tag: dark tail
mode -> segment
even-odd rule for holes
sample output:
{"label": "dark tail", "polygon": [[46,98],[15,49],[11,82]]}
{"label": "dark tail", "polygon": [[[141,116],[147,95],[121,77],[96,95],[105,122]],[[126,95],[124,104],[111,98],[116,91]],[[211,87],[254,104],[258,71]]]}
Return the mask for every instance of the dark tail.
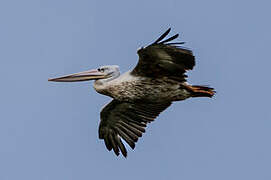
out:
{"label": "dark tail", "polygon": [[188,89],[191,93],[192,97],[210,97],[210,98],[217,92],[213,90],[215,89],[206,86],[194,85],[186,85],[187,91]]}

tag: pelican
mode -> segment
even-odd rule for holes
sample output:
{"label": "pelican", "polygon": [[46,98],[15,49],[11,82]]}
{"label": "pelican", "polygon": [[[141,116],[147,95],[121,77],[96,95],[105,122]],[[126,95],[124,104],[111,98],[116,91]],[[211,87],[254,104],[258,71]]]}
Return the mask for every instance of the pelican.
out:
{"label": "pelican", "polygon": [[191,50],[181,46],[185,42],[170,42],[178,37],[178,34],[166,39],[164,38],[170,33],[171,27],[166,32],[161,35],[156,41],[146,47],[141,48],[136,52],[139,56],[139,61],[134,69],[121,75],[117,65],[112,65],[102,66],[96,69],[86,71],[68,75],[56,78],[48,79],[49,81],[62,82],[70,82],[94,80],[94,89],[99,93],[113,98],[113,100],[103,108],[100,114],[99,135],[99,139],[103,139],[106,147],[109,151],[113,150],[118,157],[121,152],[124,157],[127,157],[127,151],[126,147],[123,143],[123,139],[133,150],[135,148],[135,144],[145,131],[147,124],[155,120],[158,115],[172,104],[172,102],[184,100],[191,97],[212,97],[215,93],[214,89],[206,86],[191,85],[186,82],[186,71],[192,70],[195,65],[195,58]]}

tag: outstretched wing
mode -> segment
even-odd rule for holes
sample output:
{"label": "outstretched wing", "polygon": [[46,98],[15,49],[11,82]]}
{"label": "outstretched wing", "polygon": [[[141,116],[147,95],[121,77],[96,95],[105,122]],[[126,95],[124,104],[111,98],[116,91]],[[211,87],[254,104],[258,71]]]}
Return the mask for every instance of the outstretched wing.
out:
{"label": "outstretched wing", "polygon": [[186,76],[185,74],[186,70],[192,70],[195,64],[195,59],[193,55],[191,50],[178,46],[185,43],[183,42],[169,43],[178,37],[178,34],[175,35],[165,40],[163,40],[169,33],[171,29],[169,28],[166,32],[159,37],[155,42],[148,46],[144,48],[142,48],[137,52],[139,56],[139,61],[137,65],[132,72],[132,74],[140,76],[144,76],[156,78],[166,76],[173,79],[180,81],[180,82],[185,81]]}
{"label": "outstretched wing", "polygon": [[104,140],[106,146],[109,151],[113,150],[118,157],[120,150],[124,157],[127,157],[127,151],[123,143],[122,144],[122,139],[126,141],[129,146],[133,149],[135,148],[135,144],[145,131],[145,126],[146,128],[147,123],[151,122],[165,109],[170,106],[171,102],[166,102],[157,104],[151,103],[144,103],[138,102],[134,103],[128,102],[122,102],[117,100],[113,100],[104,107],[100,114],[101,120],[99,127],[99,138]]}

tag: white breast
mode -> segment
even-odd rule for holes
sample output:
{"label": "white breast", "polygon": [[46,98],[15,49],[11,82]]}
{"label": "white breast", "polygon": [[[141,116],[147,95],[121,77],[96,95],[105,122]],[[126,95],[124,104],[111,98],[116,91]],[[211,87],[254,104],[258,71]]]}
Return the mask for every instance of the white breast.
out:
{"label": "white breast", "polygon": [[129,70],[128,72],[126,72],[115,79],[113,79],[109,81],[98,80],[94,82],[94,89],[99,93],[103,94],[108,95],[112,93],[114,92],[110,92],[116,87],[120,87],[123,84],[131,82],[135,82],[136,81],[140,78],[132,75],[131,74]]}

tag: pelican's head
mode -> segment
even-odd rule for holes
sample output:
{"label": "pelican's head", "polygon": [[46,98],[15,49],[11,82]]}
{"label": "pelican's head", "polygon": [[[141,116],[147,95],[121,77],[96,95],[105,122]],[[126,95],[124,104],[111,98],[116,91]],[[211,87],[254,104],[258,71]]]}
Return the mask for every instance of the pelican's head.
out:
{"label": "pelican's head", "polygon": [[77,73],[72,74],[56,78],[47,79],[49,80],[47,81],[64,82],[72,82],[83,81],[94,80],[105,79],[109,79],[117,77],[120,75],[119,68],[117,65],[105,65],[107,66],[102,66],[96,69],[94,69]]}

